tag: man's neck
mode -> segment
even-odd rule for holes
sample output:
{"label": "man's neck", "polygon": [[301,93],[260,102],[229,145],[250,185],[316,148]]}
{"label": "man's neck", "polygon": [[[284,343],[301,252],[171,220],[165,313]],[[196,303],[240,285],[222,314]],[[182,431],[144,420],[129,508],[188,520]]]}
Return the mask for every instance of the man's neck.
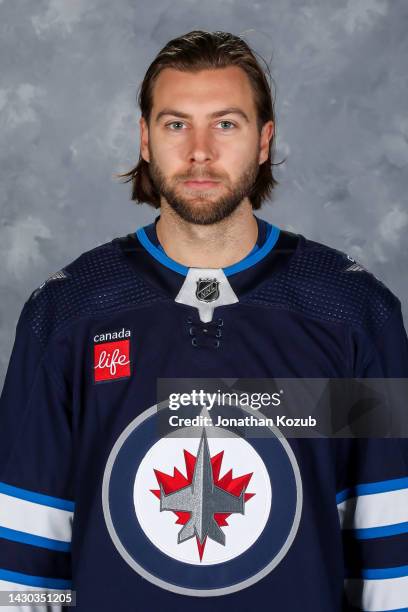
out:
{"label": "man's neck", "polygon": [[156,225],[157,237],[166,254],[172,259],[188,267],[217,268],[223,268],[231,265],[246,257],[251,251],[256,243],[259,229],[249,200],[244,200],[230,216],[217,223],[210,225],[200,225],[189,223],[180,218],[167,204],[161,205],[160,218]]}

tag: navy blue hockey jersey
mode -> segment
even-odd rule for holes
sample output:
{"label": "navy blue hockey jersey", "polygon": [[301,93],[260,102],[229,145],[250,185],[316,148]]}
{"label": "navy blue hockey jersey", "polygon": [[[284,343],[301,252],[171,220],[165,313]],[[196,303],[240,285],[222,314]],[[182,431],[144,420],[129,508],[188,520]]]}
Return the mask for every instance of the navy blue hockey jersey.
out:
{"label": "navy blue hockey jersey", "polygon": [[339,612],[343,610],[389,611],[408,610],[408,453],[405,439],[308,439],[273,436],[245,439],[238,436],[206,437],[204,428],[197,437],[160,435],[157,405],[157,379],[195,379],[342,378],[408,378],[408,346],[399,299],[375,277],[342,252],[281,229],[257,217],[258,242],[246,259],[223,269],[188,268],[168,257],[159,243],[154,223],[90,250],[52,276],[30,295],[21,313],[0,403],[0,590],[44,589],[53,594],[67,588],[75,591],[78,612],[220,611]]}

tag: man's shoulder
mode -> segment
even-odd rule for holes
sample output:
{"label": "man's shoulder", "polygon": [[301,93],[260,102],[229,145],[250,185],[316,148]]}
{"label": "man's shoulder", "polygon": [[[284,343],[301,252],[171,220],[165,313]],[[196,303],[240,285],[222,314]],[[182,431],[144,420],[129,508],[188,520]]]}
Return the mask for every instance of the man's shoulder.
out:
{"label": "man's shoulder", "polygon": [[117,237],[84,252],[51,275],[38,287],[30,295],[24,306],[25,314],[29,319],[34,330],[42,343],[46,344],[51,334],[82,317],[105,314],[125,308],[154,302],[160,298],[151,287],[147,286],[126,261],[118,244],[122,237]]}
{"label": "man's shoulder", "polygon": [[346,252],[298,234],[284,232],[293,239],[296,235],[297,245],[287,263],[277,274],[272,274],[247,298],[254,302],[282,306],[311,317],[335,323],[346,323],[364,328],[372,335],[377,335],[396,306],[400,301],[387,285],[362,264]]}

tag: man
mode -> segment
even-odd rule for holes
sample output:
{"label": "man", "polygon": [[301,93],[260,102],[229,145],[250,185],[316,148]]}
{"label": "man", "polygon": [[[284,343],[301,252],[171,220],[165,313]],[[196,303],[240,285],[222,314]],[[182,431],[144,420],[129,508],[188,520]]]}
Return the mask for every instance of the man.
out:
{"label": "man", "polygon": [[[237,379],[245,379],[254,390],[258,379],[404,378],[408,377],[408,345],[398,298],[370,273],[341,252],[279,228],[254,215],[276,183],[271,171],[275,123],[269,85],[254,55],[243,40],[229,33],[194,31],[169,42],[148,69],[140,93],[141,156],[138,165],[125,176],[133,182],[132,198],[161,209],[154,223],[84,253],[32,293],[22,310],[1,401],[0,577],[3,589],[42,588],[52,594],[73,587],[79,611],[209,610],[311,612],[408,609],[408,484],[406,443],[402,438],[286,439],[266,424],[262,434],[246,437],[225,425],[213,436],[215,416],[237,415],[238,407],[221,410],[192,400],[183,411],[180,393],[172,394],[179,404],[155,407],[163,389],[189,389],[187,379],[217,380],[230,391]],[[161,413],[167,421],[181,435],[166,435]],[[166,379],[168,387],[155,387],[158,379]],[[189,431],[188,417],[198,418]],[[283,389],[272,398],[280,403]]]}

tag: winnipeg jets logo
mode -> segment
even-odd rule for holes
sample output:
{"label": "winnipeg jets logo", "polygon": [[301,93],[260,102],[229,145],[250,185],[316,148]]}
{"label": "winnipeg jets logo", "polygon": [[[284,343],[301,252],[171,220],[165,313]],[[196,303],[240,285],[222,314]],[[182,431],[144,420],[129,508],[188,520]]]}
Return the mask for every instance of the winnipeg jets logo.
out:
{"label": "winnipeg jets logo", "polygon": [[196,291],[196,296],[198,300],[206,302],[211,302],[216,300],[219,296],[219,281],[215,278],[199,278],[196,282],[197,286]]}
{"label": "winnipeg jets logo", "polygon": [[347,259],[351,262],[353,263],[343,270],[343,272],[355,272],[366,271],[366,269],[354,259],[351,256],[347,255]]}
{"label": "winnipeg jets logo", "polygon": [[48,277],[33,293],[32,295],[33,299],[39,294],[44,287],[52,281],[59,280],[64,280],[69,278],[70,274],[66,271],[63,269],[61,269]]}
{"label": "winnipeg jets logo", "polygon": [[173,478],[155,469],[156,476],[160,489],[151,491],[160,499],[160,511],[173,511],[178,517],[177,523],[184,525],[178,534],[177,541],[179,545],[192,538],[196,538],[199,557],[202,561],[207,537],[225,547],[226,537],[220,526],[228,526],[227,518],[234,513],[245,514],[245,502],[254,495],[246,492],[246,488],[253,474],[247,474],[239,478],[232,478],[232,470],[223,479],[219,478],[223,454],[223,451],[211,459],[206,435],[203,431],[196,458],[185,450],[184,454],[187,476],[186,478],[176,469]]}
{"label": "winnipeg jets logo", "polygon": [[176,436],[160,436],[158,408],[153,406],[138,416],[122,431],[112,449],[105,468],[102,491],[103,511],[106,525],[112,544],[131,569],[158,587],[182,595],[204,597],[221,596],[244,589],[267,577],[287,554],[296,536],[302,513],[302,482],[296,458],[289,444],[278,431],[265,427],[265,436],[246,439],[229,430],[217,429],[219,435],[210,437],[209,431],[187,428],[178,430]]}

